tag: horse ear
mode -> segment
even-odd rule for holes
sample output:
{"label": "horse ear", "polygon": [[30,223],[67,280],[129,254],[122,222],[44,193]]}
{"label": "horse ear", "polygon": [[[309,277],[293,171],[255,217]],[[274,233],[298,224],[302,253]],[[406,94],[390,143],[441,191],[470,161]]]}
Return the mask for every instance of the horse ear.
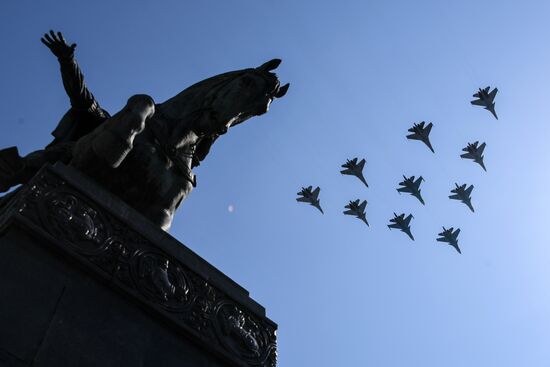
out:
{"label": "horse ear", "polygon": [[270,71],[276,69],[280,64],[282,60],[280,59],[273,59],[263,64],[256,69],[260,70],[265,71]]}
{"label": "horse ear", "polygon": [[286,84],[278,89],[274,96],[276,98],[280,98],[284,96],[287,92],[289,87],[289,83]]}

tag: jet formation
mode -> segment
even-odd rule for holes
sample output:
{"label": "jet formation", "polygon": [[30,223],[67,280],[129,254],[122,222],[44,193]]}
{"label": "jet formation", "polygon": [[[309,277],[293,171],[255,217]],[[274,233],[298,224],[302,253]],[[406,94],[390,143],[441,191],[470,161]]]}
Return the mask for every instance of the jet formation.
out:
{"label": "jet formation", "polygon": [[341,166],[341,167],[346,169],[340,171],[341,174],[346,175],[351,175],[356,177],[368,187],[368,185],[366,181],[362,172],[366,161],[367,160],[363,159],[358,163],[357,162],[358,158],[354,158],[351,160],[348,159],[346,163]]}
{"label": "jet formation", "polygon": [[413,127],[407,130],[413,134],[407,135],[407,139],[415,140],[419,140],[425,143],[432,152],[435,153],[433,148],[429,139],[429,135],[433,126],[434,125],[430,122],[424,128],[425,122],[423,121],[418,124],[414,123]]}
{"label": "jet formation", "polygon": [[453,195],[448,196],[450,199],[459,200],[463,203],[467,205],[472,212],[474,212],[474,209],[471,202],[471,193],[474,187],[475,186],[471,185],[467,188],[466,189],[467,184],[464,184],[460,186],[459,185],[455,183],[456,188],[450,191]]}
{"label": "jet formation", "polygon": [[415,176],[407,177],[403,175],[404,181],[400,182],[398,185],[403,186],[396,189],[399,193],[408,193],[415,197],[424,205],[426,205],[421,195],[420,185],[423,180],[422,176],[415,180]]}
{"label": "jet formation", "polygon": [[[490,112],[498,120],[495,108],[495,98],[498,92],[497,87],[492,90],[489,86],[485,88],[481,88],[473,95],[476,99],[471,101],[472,105],[482,107]],[[410,134],[405,137],[411,140],[418,140],[424,143],[434,154],[435,152],[429,137],[433,124],[422,121],[418,123],[414,123],[412,127],[407,130]],[[419,200],[421,204],[425,205],[420,188],[421,184],[424,180],[422,176],[417,177],[413,176],[407,177],[403,175],[403,180],[397,189],[398,193],[407,193]],[[485,142],[479,144],[479,140],[472,143],[468,143],[460,157],[464,159],[469,159],[480,165],[484,171],[487,171],[484,162],[484,150],[486,146]],[[346,160],[342,167],[341,174],[355,176],[367,187],[369,186],[363,174],[366,159],[355,158]],[[465,184],[460,186],[455,183],[455,188],[451,190],[450,199],[462,201],[472,212],[475,212],[471,200],[471,196],[474,186]],[[366,216],[367,200],[351,200],[345,207],[344,215],[354,216],[369,226]],[[299,202],[305,202],[315,207],[324,215],[319,199],[320,187],[315,188],[308,186],[297,193],[300,197],[295,200]],[[406,234],[414,242],[410,224],[414,215],[410,214],[406,217],[404,213],[398,215],[394,212],[394,217],[390,219],[389,229],[398,229]],[[457,241],[461,229],[447,228],[443,227],[443,231],[438,234],[437,241],[446,243],[455,248],[457,252],[462,253]]]}
{"label": "jet formation", "polygon": [[455,248],[458,253],[461,254],[461,251],[458,245],[458,236],[460,232],[459,228],[455,230],[454,229],[453,227],[447,229],[443,226],[443,232],[439,233],[438,236],[441,236],[436,240],[438,241],[447,243]]}
{"label": "jet formation", "polygon": [[361,220],[368,226],[369,226],[369,224],[366,218],[366,214],[365,211],[367,203],[366,199],[364,201],[360,203],[360,199],[358,199],[354,201],[350,201],[348,205],[344,207],[349,210],[342,212],[346,215],[352,215]]}
{"label": "jet formation", "polygon": [[495,105],[494,100],[499,89],[495,88],[491,91],[489,85],[485,88],[479,88],[478,92],[477,92],[472,96],[478,99],[471,101],[471,105],[481,106],[492,113],[494,117],[498,120],[498,117],[495,110]]}
{"label": "jet formation", "polygon": [[308,203],[316,208],[322,213],[324,214],[324,213],[320,205],[320,201],[318,197],[320,192],[320,188],[318,186],[317,188],[313,190],[311,185],[306,188],[303,188],[303,186],[301,191],[296,194],[300,196],[300,197],[296,199],[299,202],[304,202]]}
{"label": "jet formation", "polygon": [[487,171],[483,161],[484,157],[483,152],[486,146],[486,143],[482,143],[482,144],[478,146],[479,142],[477,141],[473,143],[468,143],[467,147],[463,148],[462,151],[466,152],[459,157],[466,159],[470,159],[479,164],[483,169],[483,170]]}
{"label": "jet formation", "polygon": [[412,213],[411,215],[410,213],[406,218],[404,213],[398,216],[394,211],[394,218],[390,219],[390,223],[387,228],[394,229],[398,229],[405,233],[414,241],[414,238],[411,232],[410,227],[410,222],[413,217]]}

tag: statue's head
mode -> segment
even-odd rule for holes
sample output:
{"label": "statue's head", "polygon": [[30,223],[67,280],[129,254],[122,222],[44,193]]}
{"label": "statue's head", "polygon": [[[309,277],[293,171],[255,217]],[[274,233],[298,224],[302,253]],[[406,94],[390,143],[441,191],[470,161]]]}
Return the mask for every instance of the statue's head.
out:
{"label": "statue's head", "polygon": [[172,119],[180,120],[185,123],[192,124],[194,129],[199,133],[209,135],[219,135],[225,133],[230,126],[234,126],[254,116],[262,115],[267,112],[273,99],[280,98],[286,94],[289,84],[281,86],[277,76],[272,71],[280,65],[281,60],[274,59],[256,68],[243,69],[218,75],[198,83],[186,89],[176,96],[158,106],[162,113]]}

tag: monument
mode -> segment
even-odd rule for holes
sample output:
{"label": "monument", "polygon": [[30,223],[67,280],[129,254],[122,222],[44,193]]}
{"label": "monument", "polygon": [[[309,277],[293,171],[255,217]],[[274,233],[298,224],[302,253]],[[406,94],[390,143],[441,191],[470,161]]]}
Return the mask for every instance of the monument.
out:
{"label": "monument", "polygon": [[51,31],[41,39],[59,60],[64,86],[72,105],[53,133],[54,139],[46,148],[21,157],[14,146],[0,151],[0,192],[17,186],[0,199],[0,366],[276,366],[276,325],[266,317],[264,308],[250,298],[248,292],[167,233],[175,211],[197,183],[192,169],[205,159],[213,143],[233,126],[267,112],[272,101],[285,95],[289,84],[282,86],[273,71],[281,60],[272,60],[260,66],[221,74],[195,84],[159,105],[148,95],[133,95],[122,110],[112,116],[102,108],[87,87],[74,56],[76,44],[68,45],[62,34]]}

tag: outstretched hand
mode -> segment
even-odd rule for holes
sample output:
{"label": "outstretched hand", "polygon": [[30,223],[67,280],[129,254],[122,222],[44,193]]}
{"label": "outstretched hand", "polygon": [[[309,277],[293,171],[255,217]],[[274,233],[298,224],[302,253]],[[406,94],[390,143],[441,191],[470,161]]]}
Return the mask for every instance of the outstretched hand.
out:
{"label": "outstretched hand", "polygon": [[69,46],[63,36],[61,32],[57,32],[57,34],[52,30],[50,30],[49,34],[47,33],[41,38],[41,42],[47,46],[56,57],[61,58],[69,58],[73,56],[75,49],[77,45],[74,43]]}

